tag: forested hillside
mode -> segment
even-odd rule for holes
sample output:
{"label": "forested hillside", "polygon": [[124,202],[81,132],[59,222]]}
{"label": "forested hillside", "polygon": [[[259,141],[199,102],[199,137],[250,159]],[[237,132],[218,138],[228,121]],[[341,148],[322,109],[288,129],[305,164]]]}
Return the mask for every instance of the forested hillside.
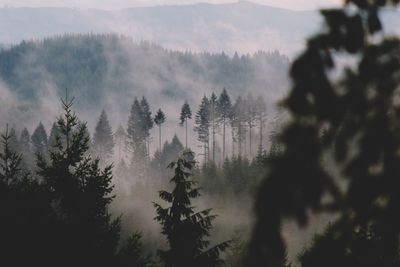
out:
{"label": "forested hillside", "polygon": [[[90,130],[94,127],[93,117],[87,114],[99,113],[103,108],[107,110],[114,127],[126,121],[129,109],[135,97],[147,96],[152,105],[162,107],[170,113],[179,113],[180,103],[187,100],[190,105],[197,106],[204,94],[219,93],[225,87],[234,98],[251,92],[255,95],[262,93],[272,110],[273,103],[283,95],[288,84],[286,77],[289,60],[278,52],[261,52],[251,55],[237,55],[229,56],[223,53],[218,54],[182,52],[171,51],[148,43],[137,44],[128,38],[112,35],[67,35],[35,42],[24,42],[9,49],[5,49],[0,52],[0,78],[3,82],[1,87],[4,97],[2,101],[4,110],[14,102],[15,112],[5,111],[2,119],[12,124],[16,121],[25,123],[31,128],[36,125],[36,115],[41,115],[41,119],[49,128],[56,113],[51,114],[49,104],[54,109],[59,108],[54,103],[65,94],[66,89],[77,98],[76,108],[84,119],[89,122]],[[46,110],[36,110],[44,104],[47,105]]]}

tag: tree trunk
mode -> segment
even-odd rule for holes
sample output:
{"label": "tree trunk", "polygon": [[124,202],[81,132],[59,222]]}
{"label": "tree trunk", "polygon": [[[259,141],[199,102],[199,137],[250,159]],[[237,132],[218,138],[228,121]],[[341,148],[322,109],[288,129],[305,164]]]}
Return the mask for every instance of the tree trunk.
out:
{"label": "tree trunk", "polygon": [[161,153],[161,123],[159,126],[159,150]]}
{"label": "tree trunk", "polygon": [[225,159],[225,117],[223,120],[223,158],[222,160],[224,163]]}
{"label": "tree trunk", "polygon": [[261,153],[263,149],[262,141],[263,139],[263,121],[261,115],[260,117],[260,141],[259,146]]}
{"label": "tree trunk", "polygon": [[249,158],[253,157],[252,156],[252,127],[250,124],[249,129]]}
{"label": "tree trunk", "polygon": [[188,132],[187,131],[188,127],[187,123],[188,125],[187,121],[187,117],[185,120],[186,130],[186,138],[185,147],[187,151],[188,145]]}

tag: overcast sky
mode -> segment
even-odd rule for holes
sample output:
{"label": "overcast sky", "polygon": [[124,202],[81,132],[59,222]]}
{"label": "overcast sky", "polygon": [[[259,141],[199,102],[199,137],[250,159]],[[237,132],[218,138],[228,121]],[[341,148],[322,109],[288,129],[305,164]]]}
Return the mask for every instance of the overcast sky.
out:
{"label": "overcast sky", "polygon": [[[189,4],[201,2],[216,3],[221,3],[238,2],[234,0],[206,0],[202,1],[196,0],[0,0],[0,6],[17,7],[25,6],[28,7],[38,7],[49,6],[64,7],[87,8],[112,9],[118,9],[141,6],[164,5]],[[331,6],[343,2],[340,0],[252,0],[252,2],[268,5],[286,8],[301,10],[314,9],[322,7]]]}

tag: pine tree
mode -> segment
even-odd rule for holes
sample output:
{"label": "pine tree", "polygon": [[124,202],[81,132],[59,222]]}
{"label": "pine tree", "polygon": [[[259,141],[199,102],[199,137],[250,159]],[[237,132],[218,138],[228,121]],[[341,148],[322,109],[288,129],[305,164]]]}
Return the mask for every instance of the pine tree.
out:
{"label": "pine tree", "polygon": [[107,115],[105,111],[103,110],[99,118],[98,122],[96,126],[94,135],[93,140],[93,148],[94,155],[100,159],[100,164],[106,164],[110,160],[113,154],[114,144],[112,129],[109,123]]}
{"label": "pine tree", "polygon": [[48,143],[47,134],[42,122],[41,121],[33,133],[31,137],[32,144],[34,148],[34,153],[37,154],[42,154],[46,151]]}
{"label": "pine tree", "polygon": [[209,134],[210,122],[210,106],[208,98],[204,96],[201,103],[195,116],[195,121],[196,125],[194,129],[198,134],[198,140],[203,143],[204,151],[204,164],[208,164],[207,163],[209,159],[209,138],[210,132]]}
{"label": "pine tree", "polygon": [[246,109],[245,105],[245,101],[239,96],[236,100],[231,114],[230,121],[232,130],[233,146],[235,142],[236,143],[238,144],[238,156],[242,158],[242,154],[243,142],[245,139],[246,132],[245,125],[245,113]]}
{"label": "pine tree", "polygon": [[229,245],[229,242],[224,242],[208,249],[210,242],[204,238],[208,236],[212,226],[212,222],[215,218],[215,215],[211,215],[211,209],[195,212],[191,204],[191,200],[200,196],[199,189],[192,187],[197,183],[190,179],[195,165],[193,152],[186,153],[175,162],[170,163],[169,168],[174,169],[175,174],[171,181],[175,186],[172,192],[160,191],[159,195],[161,199],[172,204],[167,208],[163,208],[160,204],[154,203],[157,214],[156,220],[160,222],[162,226],[162,232],[168,239],[169,249],[160,253],[161,258],[167,267],[184,267],[191,266],[195,267],[206,266],[218,266],[224,262],[219,258],[220,252],[224,251]]}
{"label": "pine tree", "polygon": [[[308,40],[306,49],[293,63],[290,71],[293,87],[282,103],[291,118],[277,136],[283,150],[268,163],[268,173],[260,187],[255,206],[256,220],[246,266],[281,266],[284,261],[286,248],[282,225],[292,219],[300,226],[306,227],[311,219],[322,213],[332,214],[336,218],[332,234],[322,239],[318,249],[300,261],[307,266],[399,266],[399,254],[400,218],[397,211],[400,204],[398,181],[400,175],[399,140],[400,116],[398,109],[398,96],[400,65],[400,39],[383,35],[381,22],[378,15],[382,7],[399,4],[397,0],[368,1],[348,0],[343,9],[329,9],[321,12],[326,22],[326,29]],[[369,242],[353,242],[353,234],[364,236],[363,232],[367,233],[366,238]],[[355,63],[347,64],[337,60],[338,56],[348,58]],[[324,163],[326,158],[330,159],[329,166],[334,166],[334,171]],[[376,227],[379,232],[369,231],[368,227]],[[331,72],[340,73],[332,80]],[[374,244],[369,249],[367,244]]]}
{"label": "pine tree", "polygon": [[56,122],[54,122],[50,131],[50,133],[48,143],[49,148],[51,149],[56,146],[58,141],[57,140],[61,137],[60,132]]}
{"label": "pine tree", "polygon": [[226,139],[225,141],[226,135],[226,126],[228,122],[232,112],[232,106],[230,98],[225,88],[224,88],[220,96],[219,96],[217,109],[218,111],[219,117],[222,123],[223,137],[223,151],[222,156],[223,154],[223,160],[225,160],[226,156]]}
{"label": "pine tree", "polygon": [[71,109],[73,100],[66,99],[62,101],[64,113],[57,121],[57,125],[60,131],[61,138],[53,149],[49,151],[50,157],[49,163],[38,153],[38,173],[42,178],[51,195],[52,205],[62,226],[60,234],[60,245],[59,252],[70,265],[92,264],[97,265],[111,264],[115,256],[118,243],[120,227],[119,220],[112,220],[107,208],[113,199],[112,192],[113,186],[111,182],[112,177],[110,165],[103,170],[99,169],[99,161],[85,155],[89,147],[89,139],[87,135],[86,124],[79,121],[75,114]]}
{"label": "pine tree", "polygon": [[116,144],[118,148],[118,162],[120,162],[122,158],[123,147],[125,146],[126,142],[126,133],[122,125],[119,125],[116,131],[115,132],[114,137]]}
{"label": "pine tree", "polygon": [[146,144],[147,144],[146,159],[149,159],[150,155],[150,131],[153,127],[154,124],[151,111],[148,103],[146,98],[143,96],[140,102],[140,104],[142,112],[142,125],[145,136]]}
{"label": "pine tree", "polygon": [[218,99],[214,92],[213,92],[210,97],[209,103],[210,113],[210,119],[212,138],[212,147],[213,145],[212,152],[212,159],[215,163],[215,159],[216,133],[217,129],[219,125],[218,116],[218,107],[217,109],[218,103]]}
{"label": "pine tree", "polygon": [[180,118],[180,124],[182,127],[185,123],[186,131],[185,147],[187,150],[188,146],[188,119],[191,119],[192,117],[192,113],[189,105],[186,100],[181,109]]}
{"label": "pine tree", "polygon": [[0,154],[0,175],[1,191],[5,189],[3,188],[13,183],[16,183],[22,170],[20,166],[22,159],[22,155],[17,153],[12,147],[11,142],[13,138],[11,134],[16,134],[9,130],[7,125],[5,133],[1,133],[1,144],[2,150]]}
{"label": "pine tree", "polygon": [[137,98],[135,98],[133,103],[131,107],[130,115],[128,120],[127,135],[127,146],[128,150],[132,153],[131,162],[131,166],[134,170],[140,177],[144,177],[146,166],[146,157],[147,151],[146,140],[147,134],[145,130],[143,119],[143,115],[142,108]]}
{"label": "pine tree", "polygon": [[159,128],[159,151],[161,151],[161,146],[162,142],[161,137],[161,127],[163,123],[164,123],[166,119],[165,115],[161,109],[159,109],[156,114],[154,118],[154,122]]}
{"label": "pine tree", "polygon": [[33,164],[33,160],[31,146],[31,138],[28,130],[26,129],[28,128],[24,128],[21,132],[21,134],[19,140],[19,150],[21,154],[22,152],[23,161],[22,159],[22,164],[25,168],[29,169]]}

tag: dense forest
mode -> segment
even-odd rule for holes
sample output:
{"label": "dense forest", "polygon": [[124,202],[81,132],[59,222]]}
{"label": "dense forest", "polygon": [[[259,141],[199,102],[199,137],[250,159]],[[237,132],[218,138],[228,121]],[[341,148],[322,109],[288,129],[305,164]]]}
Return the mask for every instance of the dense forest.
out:
{"label": "dense forest", "polygon": [[[379,1],[348,0],[342,9],[323,10],[321,14],[326,22],[326,30],[308,39],[306,50],[291,64],[289,75],[293,85],[279,105],[283,110],[274,120],[268,112],[268,95],[244,85],[243,90],[228,83],[229,79],[249,84],[234,68],[249,60],[254,63],[258,56],[266,56],[277,65],[288,60],[276,53],[260,53],[251,57],[216,55],[195,55],[167,51],[141,44],[140,49],[157,49],[165,55],[226,59],[229,68],[220,67],[218,77],[219,89],[202,90],[190,98],[185,95],[178,97],[167,88],[164,97],[174,97],[176,109],[171,110],[140,90],[132,92],[129,107],[115,124],[110,118],[108,107],[96,111],[94,131],[77,115],[74,104],[83,99],[80,105],[91,104],[77,91],[59,88],[88,84],[93,93],[88,98],[106,97],[94,92],[105,84],[104,75],[83,77],[75,81],[64,79],[72,69],[77,76],[76,65],[61,70],[57,64],[47,70],[61,74],[52,76],[58,89],[60,113],[48,127],[40,121],[40,114],[35,114],[38,122],[31,132],[21,120],[4,126],[0,139],[0,205],[3,217],[0,221],[0,242],[1,260],[20,266],[33,265],[56,266],[165,266],[169,267],[258,266],[278,267],[351,266],[400,267],[399,177],[400,173],[400,107],[399,103],[400,43],[398,37],[382,35],[383,27],[378,14],[379,8],[398,4],[397,0]],[[36,80],[38,72],[21,72],[11,65],[17,61],[4,59],[2,70],[6,86],[14,89],[21,98],[34,99],[36,86],[44,86],[42,76]],[[36,49],[49,42],[73,40],[67,36],[41,42],[24,43],[2,53],[19,59],[21,47]],[[112,36],[73,36],[74,40],[115,40],[120,43],[123,38]],[[81,63],[91,75],[105,66],[97,61]],[[172,133],[181,128],[179,136],[165,137],[165,130],[172,127]],[[211,69],[190,69],[186,69],[200,76]],[[38,59],[33,56],[23,59],[34,62]],[[57,51],[53,57],[62,56],[63,52]],[[341,62],[343,55],[351,60]],[[196,142],[187,141],[190,135]]]}

